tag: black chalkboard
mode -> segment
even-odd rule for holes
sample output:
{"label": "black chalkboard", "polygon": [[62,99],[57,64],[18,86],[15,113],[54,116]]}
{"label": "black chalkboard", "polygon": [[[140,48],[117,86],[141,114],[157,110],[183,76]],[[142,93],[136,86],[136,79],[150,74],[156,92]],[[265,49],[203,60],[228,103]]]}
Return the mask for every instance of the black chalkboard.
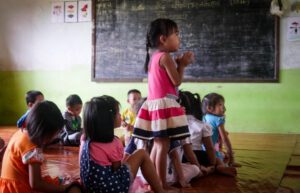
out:
{"label": "black chalkboard", "polygon": [[178,24],[181,35],[181,47],[178,53],[188,50],[194,51],[196,58],[195,63],[186,68],[184,81],[194,82],[278,82],[279,58],[279,19],[269,12],[271,0],[93,0],[93,20],[94,24],[93,37],[93,50],[92,81],[142,81],[148,76],[142,71],[146,55],[145,46],[146,32],[149,22],[157,18],[170,18]]}

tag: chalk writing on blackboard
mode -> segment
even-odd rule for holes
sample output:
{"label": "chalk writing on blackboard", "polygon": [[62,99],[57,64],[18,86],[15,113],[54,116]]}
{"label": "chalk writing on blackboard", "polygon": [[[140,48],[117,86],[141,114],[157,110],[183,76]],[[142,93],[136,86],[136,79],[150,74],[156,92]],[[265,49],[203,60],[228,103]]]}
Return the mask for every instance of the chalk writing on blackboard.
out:
{"label": "chalk writing on blackboard", "polygon": [[196,61],[186,69],[184,80],[194,82],[215,82],[219,81],[230,82],[278,82],[279,57],[278,34],[279,20],[269,13],[270,0],[153,0],[149,1],[131,0],[94,0],[94,18],[92,80],[97,81],[143,81],[148,76],[143,71],[143,66],[146,54],[145,47],[145,35],[149,23],[156,18],[169,18],[176,21],[181,31],[181,47],[178,53],[189,50],[196,54]]}

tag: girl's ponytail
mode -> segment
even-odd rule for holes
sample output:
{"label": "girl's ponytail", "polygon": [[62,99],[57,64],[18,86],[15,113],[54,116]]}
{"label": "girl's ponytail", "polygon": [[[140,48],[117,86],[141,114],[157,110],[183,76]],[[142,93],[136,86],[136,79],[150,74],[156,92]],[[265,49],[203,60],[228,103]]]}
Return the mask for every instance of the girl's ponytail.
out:
{"label": "girl's ponytail", "polygon": [[194,103],[193,105],[194,109],[194,113],[193,113],[195,117],[199,120],[202,120],[203,113],[202,110],[202,105],[200,95],[198,93],[194,93],[196,94],[193,94]]}
{"label": "girl's ponytail", "polygon": [[150,58],[149,49],[150,45],[149,34],[147,34],[146,43],[146,58],[144,66],[144,69],[145,73],[148,73],[148,66]]}

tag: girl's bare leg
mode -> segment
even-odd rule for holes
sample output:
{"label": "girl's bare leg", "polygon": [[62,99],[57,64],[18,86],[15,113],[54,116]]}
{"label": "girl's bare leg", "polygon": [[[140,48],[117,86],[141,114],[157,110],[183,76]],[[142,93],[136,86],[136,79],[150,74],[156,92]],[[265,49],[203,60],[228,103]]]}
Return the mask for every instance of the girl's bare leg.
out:
{"label": "girl's bare leg", "polygon": [[232,167],[228,166],[230,167],[226,167],[222,161],[218,158],[215,160],[217,161],[216,170],[218,173],[234,177],[237,175],[237,171],[236,168]]}
{"label": "girl's bare leg", "polygon": [[[155,158],[156,159],[152,160],[155,164],[156,170],[160,178],[162,185],[164,188],[165,189],[173,189],[167,184],[166,180],[166,176],[167,158],[167,154],[169,150],[170,140],[169,138],[155,138],[153,148],[154,152],[151,151],[151,156],[151,158]],[[157,154],[152,156],[153,153]]]}
{"label": "girl's bare leg", "polygon": [[200,168],[198,169],[201,169],[200,166],[200,165],[195,154],[193,150],[192,145],[191,143],[187,144],[184,144],[183,146],[184,154],[189,162],[194,165],[196,165]]}
{"label": "girl's bare leg", "polygon": [[202,141],[206,149],[207,154],[210,162],[210,165],[214,166],[215,164],[216,166],[216,155],[215,150],[213,145],[212,140],[210,136],[206,137],[204,137],[203,136]]}
{"label": "girl's bare leg", "polygon": [[135,179],[135,177],[140,166],[144,177],[150,185],[154,192],[161,193],[165,192],[162,186],[157,174],[154,166],[150,158],[148,153],[143,149],[138,149],[140,150],[136,150],[133,154],[129,156],[126,162],[129,166],[132,174]]}

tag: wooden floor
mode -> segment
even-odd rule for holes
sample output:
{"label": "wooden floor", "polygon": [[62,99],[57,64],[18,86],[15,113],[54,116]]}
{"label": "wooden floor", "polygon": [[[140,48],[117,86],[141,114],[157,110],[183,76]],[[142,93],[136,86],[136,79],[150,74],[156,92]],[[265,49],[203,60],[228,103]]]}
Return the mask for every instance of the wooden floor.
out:
{"label": "wooden floor", "polygon": [[[238,169],[238,174],[236,178],[226,177],[228,176],[213,175],[192,181],[192,188],[186,188],[181,191],[185,193],[253,193],[257,192],[262,193],[300,193],[300,135],[282,134],[259,134],[231,133],[230,136],[234,149],[237,162],[241,163],[242,167]],[[43,167],[43,174],[48,174],[52,176],[68,176],[74,179],[79,178],[78,148],[70,147],[63,147],[55,146],[45,150],[45,156],[47,160]],[[10,127],[0,127],[0,135],[7,142],[12,134],[17,129]]]}

